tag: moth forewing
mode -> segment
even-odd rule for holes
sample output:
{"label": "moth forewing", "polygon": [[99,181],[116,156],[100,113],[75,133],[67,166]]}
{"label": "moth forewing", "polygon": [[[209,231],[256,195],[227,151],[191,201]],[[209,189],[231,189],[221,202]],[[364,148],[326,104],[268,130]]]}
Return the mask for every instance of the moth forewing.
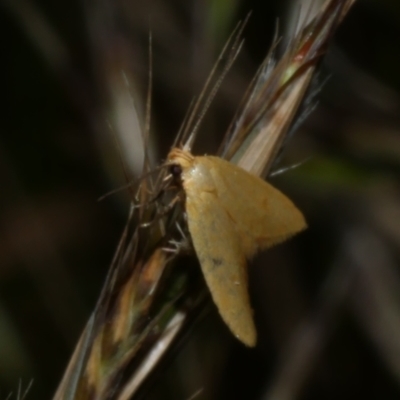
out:
{"label": "moth forewing", "polygon": [[175,172],[185,194],[185,206],[190,235],[206,281],[214,301],[222,317],[234,335],[248,346],[254,346],[256,342],[256,331],[253,320],[247,285],[246,259],[252,256],[258,251],[271,246],[284,240],[305,228],[306,224],[302,214],[287,197],[265,181],[218,157],[208,156],[195,157],[191,153],[178,149],[173,149],[167,158],[173,172],[173,166],[180,166]]}
{"label": "moth forewing", "polygon": [[249,258],[260,250],[268,248],[285,240],[306,228],[306,223],[302,214],[289,198],[271,185],[258,177],[249,173],[241,168],[220,158],[211,156],[198,157],[203,163],[208,164],[215,186],[218,191],[219,200],[234,222],[246,255]]}
{"label": "moth forewing", "polygon": [[256,331],[253,320],[248,291],[247,282],[246,259],[245,255],[240,244],[240,239],[236,233],[230,218],[221,206],[215,193],[209,192],[204,192],[197,196],[187,195],[186,206],[189,230],[196,253],[209,290],[222,318],[236,337],[248,346],[254,346],[256,342]]}

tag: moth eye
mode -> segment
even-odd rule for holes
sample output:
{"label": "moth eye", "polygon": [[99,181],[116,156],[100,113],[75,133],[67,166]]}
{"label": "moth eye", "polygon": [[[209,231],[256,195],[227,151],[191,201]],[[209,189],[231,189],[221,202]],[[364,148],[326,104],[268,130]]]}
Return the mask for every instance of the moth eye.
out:
{"label": "moth eye", "polygon": [[178,164],[172,164],[170,167],[170,172],[173,176],[173,177],[177,178],[181,178],[182,170],[181,166]]}

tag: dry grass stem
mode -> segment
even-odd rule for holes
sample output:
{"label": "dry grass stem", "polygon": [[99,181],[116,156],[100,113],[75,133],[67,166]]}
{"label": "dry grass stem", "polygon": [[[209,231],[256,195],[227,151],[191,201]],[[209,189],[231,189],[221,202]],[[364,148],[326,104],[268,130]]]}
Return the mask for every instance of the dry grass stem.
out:
{"label": "dry grass stem", "polygon": [[[203,283],[197,270],[182,264],[181,254],[188,250],[185,224],[181,205],[177,204],[166,212],[166,208],[172,199],[165,196],[158,196],[165,188],[165,170],[161,170],[158,176],[147,175],[133,194],[131,212],[99,300],[71,359],[63,379],[53,400],[119,399],[124,400],[134,397],[165,354],[187,329],[202,313],[208,300]],[[221,148],[220,154],[258,175],[265,175],[284,144],[303,102],[313,76],[337,27],[353,2],[344,0],[331,0],[299,33],[290,43],[280,60],[275,60],[274,51],[267,57],[252,83]],[[228,47],[228,61],[219,68],[220,74],[209,78],[214,82],[201,99],[203,110],[207,109],[223,75],[228,71],[240,48],[242,39],[240,34],[234,36]],[[203,114],[200,107],[196,106],[183,131],[185,136],[192,143],[191,135],[197,130]],[[152,170],[146,159],[143,173],[147,174]],[[143,141],[149,140],[144,133]]]}

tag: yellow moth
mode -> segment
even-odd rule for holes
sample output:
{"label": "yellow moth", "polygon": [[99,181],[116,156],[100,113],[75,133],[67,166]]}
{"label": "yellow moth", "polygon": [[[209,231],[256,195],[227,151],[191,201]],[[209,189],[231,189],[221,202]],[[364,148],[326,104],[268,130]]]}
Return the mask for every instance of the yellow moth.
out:
{"label": "yellow moth", "polygon": [[248,291],[246,261],[256,253],[283,241],[293,235],[306,228],[306,223],[302,214],[288,198],[272,186],[258,177],[227,161],[215,156],[194,156],[188,151],[175,148],[169,153],[167,160],[171,174],[184,191],[188,227],[196,254],[210,292],[222,318],[236,337],[248,346],[255,346],[257,336],[252,314]]}

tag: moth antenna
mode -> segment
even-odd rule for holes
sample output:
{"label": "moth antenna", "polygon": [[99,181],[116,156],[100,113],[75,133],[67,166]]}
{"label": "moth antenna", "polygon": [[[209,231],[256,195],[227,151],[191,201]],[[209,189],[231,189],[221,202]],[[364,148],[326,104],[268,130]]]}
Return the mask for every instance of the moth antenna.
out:
{"label": "moth antenna", "polygon": [[142,223],[138,226],[141,228],[146,228],[152,225],[156,222],[158,221],[172,210],[176,203],[181,200],[181,197],[178,193],[171,201],[161,212],[157,213],[157,216],[150,221],[145,223]]}
{"label": "moth antenna", "polygon": [[[127,189],[137,184],[153,174],[167,167],[167,165],[163,164],[146,173],[139,178],[128,183],[120,187],[110,191],[103,195],[98,198],[97,201],[101,201],[110,196],[114,194]],[[133,195],[132,197],[133,199],[137,196]]]}
{"label": "moth antenna", "polygon": [[[170,181],[171,181],[173,177],[172,174],[168,174],[167,176],[163,178],[161,182],[161,186],[156,195],[145,203],[140,203],[136,205],[134,205],[134,208],[141,208],[155,202],[160,199],[160,198],[166,191],[171,190],[177,188],[173,186],[172,186]],[[166,165],[161,166],[165,168]]]}
{"label": "moth antenna", "polygon": [[99,197],[97,200],[98,202],[102,201],[107,198],[114,194],[118,193],[129,188],[133,185],[133,182],[130,182],[118,188],[112,190]]}
{"label": "moth antenna", "polygon": [[139,203],[137,204],[131,204],[132,209],[139,209],[144,208],[155,202],[160,199],[160,198],[163,194],[169,190],[176,189],[178,188],[176,186],[172,186],[168,181],[172,179],[172,174],[168,174],[162,181],[162,185],[161,187],[155,196],[149,200],[148,200],[144,203],[137,202]]}
{"label": "moth antenna", "polygon": [[177,189],[177,187],[170,186],[166,188],[161,188],[154,197],[147,201],[146,203],[142,204],[141,203],[137,204],[132,204],[132,207],[133,209],[144,208],[155,202],[161,198],[168,190]]}

